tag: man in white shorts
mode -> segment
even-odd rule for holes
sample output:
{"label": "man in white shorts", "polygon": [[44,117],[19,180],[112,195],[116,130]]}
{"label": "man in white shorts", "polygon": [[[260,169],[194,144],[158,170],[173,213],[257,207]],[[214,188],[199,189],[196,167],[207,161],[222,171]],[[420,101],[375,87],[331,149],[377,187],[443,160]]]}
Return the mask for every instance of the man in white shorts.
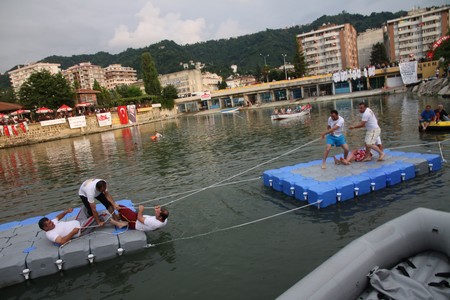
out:
{"label": "man in white shorts", "polygon": [[[359,111],[362,115],[361,123],[355,126],[350,126],[349,129],[353,129],[365,127],[367,131],[366,132],[365,141],[366,149],[366,153],[370,153],[370,149],[375,150],[379,155],[378,161],[384,160],[385,153],[375,144],[380,135],[381,131],[376,117],[372,110],[362,101],[359,105]],[[371,160],[371,156],[367,156],[363,161],[367,161]]]}

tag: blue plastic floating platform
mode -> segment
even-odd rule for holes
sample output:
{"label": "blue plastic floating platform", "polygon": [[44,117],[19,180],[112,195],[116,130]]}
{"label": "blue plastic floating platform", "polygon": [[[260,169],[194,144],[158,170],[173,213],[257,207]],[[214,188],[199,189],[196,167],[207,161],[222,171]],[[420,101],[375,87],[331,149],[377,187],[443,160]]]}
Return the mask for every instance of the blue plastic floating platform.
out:
{"label": "blue plastic floating platform", "polygon": [[[101,261],[114,258],[124,254],[135,252],[143,249],[147,244],[147,236],[143,231],[118,229],[111,225],[106,225],[97,229],[92,233],[73,240],[69,243],[62,247],[51,242],[46,237],[45,232],[38,227],[38,221],[44,216],[37,216],[25,220],[0,224],[0,288],[44,276]],[[76,217],[80,209],[76,208],[72,213],[66,215],[63,220],[70,220]],[[134,204],[129,200],[121,200],[116,203],[132,208]],[[55,218],[61,211],[45,215],[50,219]],[[97,211],[106,210],[100,203],[97,207]]]}
{"label": "blue plastic floating platform", "polygon": [[325,207],[362,195],[388,187],[427,173],[440,170],[443,166],[440,155],[392,151],[386,150],[385,160],[379,163],[376,156],[371,162],[354,162],[349,165],[335,165],[333,158],[327,158],[327,169],[321,169],[321,160],[289,166],[278,169],[268,170],[263,173],[263,181],[265,186],[270,187],[277,191],[282,192],[299,200],[314,203],[321,200],[319,207]]}

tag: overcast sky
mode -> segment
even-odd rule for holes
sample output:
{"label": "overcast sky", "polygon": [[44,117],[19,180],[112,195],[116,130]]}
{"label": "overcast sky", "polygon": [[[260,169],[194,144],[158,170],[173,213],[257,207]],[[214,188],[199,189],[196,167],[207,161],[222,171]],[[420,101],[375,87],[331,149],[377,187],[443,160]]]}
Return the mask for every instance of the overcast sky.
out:
{"label": "overcast sky", "polygon": [[450,4],[450,0],[323,0],[319,1],[301,0],[145,0],[0,0],[0,72],[4,72],[19,64],[28,64],[52,55],[69,56],[79,54],[93,54],[99,51],[105,51],[115,54],[130,48],[140,48],[166,39],[173,40],[179,44],[184,44],[215,39],[233,37],[258,32],[267,28],[276,29],[309,23],[325,14],[330,15],[337,14],[344,10],[350,13],[358,13],[367,15],[372,12],[409,10],[414,6],[426,7],[436,5]]}

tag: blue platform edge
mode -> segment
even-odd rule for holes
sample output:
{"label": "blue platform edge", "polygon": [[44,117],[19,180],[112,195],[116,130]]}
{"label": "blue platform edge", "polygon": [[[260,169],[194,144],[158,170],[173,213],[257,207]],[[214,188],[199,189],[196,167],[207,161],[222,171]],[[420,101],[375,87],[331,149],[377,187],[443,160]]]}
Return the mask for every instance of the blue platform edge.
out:
{"label": "blue platform edge", "polygon": [[[14,221],[2,224],[0,224],[0,231],[4,231],[9,229],[35,224],[37,224],[42,217],[46,217],[51,220],[55,218],[59,214],[64,211],[59,211],[53,212],[43,216],[37,216],[31,217],[21,221]],[[115,201],[117,204],[122,205],[134,210],[134,206],[133,201],[124,199],[124,200]],[[73,212],[66,214],[63,220],[68,219],[75,217],[78,213],[82,207],[73,208]],[[97,204],[96,207],[97,211],[106,210],[105,206],[102,204]]]}
{"label": "blue platform edge", "polygon": [[[433,172],[442,169],[442,161],[440,156],[435,154],[426,154],[394,151],[390,151],[386,149],[385,153],[390,156],[390,161],[381,163],[374,162],[360,163],[358,162],[351,165],[364,164],[370,164],[371,168],[364,171],[359,171],[359,174],[339,174],[328,180],[318,180],[312,176],[302,175],[300,170],[306,171],[303,173],[308,173],[307,169],[316,168],[316,175],[322,176],[317,171],[323,161],[318,160],[285,167],[264,171],[262,177],[264,185],[289,196],[295,197],[298,201],[306,201],[311,204],[321,200],[319,207],[322,208],[366,194],[398,184],[402,182],[416,177],[419,169],[417,160],[425,162],[429,172]],[[326,163],[332,163],[333,159],[328,158]],[[349,168],[346,166],[336,166],[339,168]],[[346,169],[339,169],[340,172]]]}

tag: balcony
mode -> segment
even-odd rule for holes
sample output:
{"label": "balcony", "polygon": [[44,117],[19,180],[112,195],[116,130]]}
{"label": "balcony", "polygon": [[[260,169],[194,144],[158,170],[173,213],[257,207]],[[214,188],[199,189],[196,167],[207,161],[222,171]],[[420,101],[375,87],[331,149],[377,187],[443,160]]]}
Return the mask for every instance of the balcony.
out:
{"label": "balcony", "polygon": [[441,19],[441,15],[439,13],[438,15],[434,15],[424,16],[422,18],[422,22],[427,22],[436,20],[440,20]]}

